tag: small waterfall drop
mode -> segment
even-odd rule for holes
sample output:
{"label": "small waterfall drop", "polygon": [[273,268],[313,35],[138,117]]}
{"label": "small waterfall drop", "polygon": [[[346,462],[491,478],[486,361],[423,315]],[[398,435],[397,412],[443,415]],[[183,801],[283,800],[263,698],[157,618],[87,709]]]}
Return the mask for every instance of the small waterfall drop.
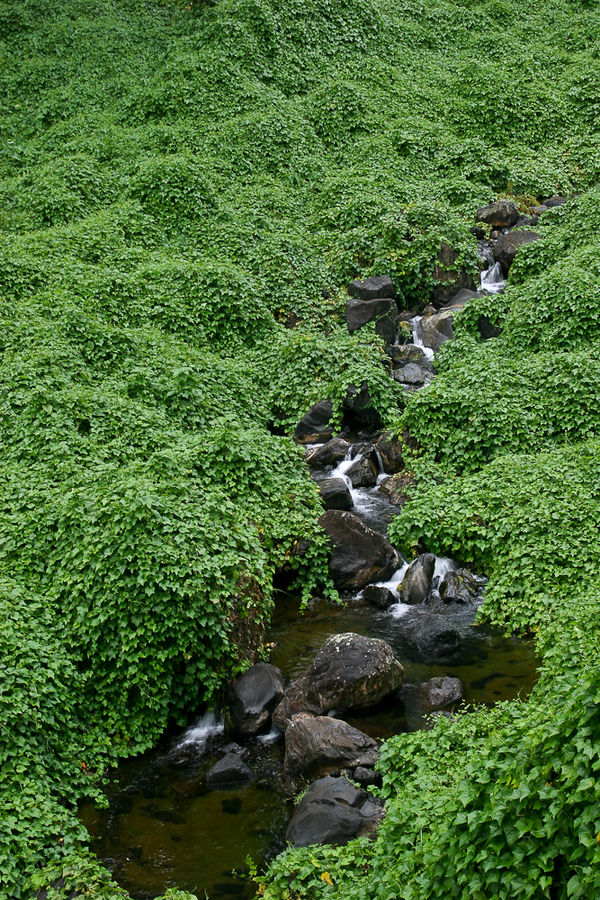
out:
{"label": "small waterfall drop", "polygon": [[415,316],[409,323],[411,328],[412,336],[414,345],[422,350],[427,360],[433,361],[434,357],[434,350],[425,346],[422,340],[420,324],[422,316]]}
{"label": "small waterfall drop", "polygon": [[173,754],[177,754],[183,751],[193,750],[199,754],[203,752],[210,738],[217,736],[224,732],[224,724],[222,718],[218,716],[215,711],[210,710],[203,715],[191,726],[186,730],[172,751]]}
{"label": "small waterfall drop", "polygon": [[498,293],[503,291],[506,286],[506,282],[501,264],[497,262],[482,272],[480,278],[480,289],[487,293]]}

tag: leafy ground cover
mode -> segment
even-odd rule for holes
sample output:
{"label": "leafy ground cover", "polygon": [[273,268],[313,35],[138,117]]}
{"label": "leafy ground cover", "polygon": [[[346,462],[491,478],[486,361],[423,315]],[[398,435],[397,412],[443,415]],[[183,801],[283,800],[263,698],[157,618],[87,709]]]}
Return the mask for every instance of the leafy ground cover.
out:
{"label": "leafy ground cover", "polygon": [[[120,892],[85,853],[85,837],[75,817],[77,799],[97,793],[102,771],[119,756],[149,747],[171,719],[180,721],[244,663],[270,611],[272,573],[293,564],[303,591],[328,590],[318,495],[289,436],[294,423],[316,401],[330,395],[338,406],[349,384],[368,381],[374,404],[387,422],[395,422],[402,400],[381,363],[383,347],[371,330],[348,336],[343,321],[344,284],[357,274],[390,273],[407,306],[425,302],[435,284],[434,267],[442,239],[458,250],[460,263],[476,271],[475,243],[469,232],[473,210],[504,191],[522,197],[583,192],[567,211],[551,214],[544,238],[515,265],[512,289],[493,312],[503,323],[503,337],[481,346],[470,311],[433,387],[407,408],[406,422],[421,444],[419,494],[393,526],[394,537],[408,547],[419,538],[490,571],[489,614],[517,629],[536,627],[548,660],[547,697],[568,697],[543,753],[568,765],[570,745],[589,769],[597,764],[584,730],[595,681],[566,666],[580,652],[573,628],[578,615],[586,654],[594,653],[586,612],[594,610],[595,502],[597,228],[598,139],[600,119],[594,45],[600,17],[592,4],[545,0],[526,9],[514,0],[395,2],[388,0],[222,0],[213,4],[141,0],[27,0],[0,3],[0,366],[2,518],[0,741],[0,898],[17,899],[57,878],[115,898]],[[420,833],[407,800],[396,799],[381,839],[374,847],[321,852],[355,871],[355,854],[364,854],[366,878],[351,890],[375,891],[372,858],[385,857],[395,895],[420,896],[442,857],[455,798],[469,795],[461,835],[482,850],[489,791],[460,775],[426,735],[413,740],[414,771],[402,773],[397,743],[388,745],[386,785],[415,785],[437,772],[447,791],[429,787],[431,843],[411,856],[400,843]],[[590,819],[595,781],[576,799],[576,769],[554,783],[556,810],[542,821],[574,821],[571,809],[582,810],[575,841],[566,825],[553,842],[538,896],[553,896],[569,870],[565,896],[583,896],[593,882]],[[527,716],[540,724],[553,707],[541,688],[530,704],[446,726],[451,747],[473,729],[510,815],[511,766],[502,748],[533,747]],[[536,861],[515,896],[532,896]],[[470,896],[490,896],[492,882],[482,881]],[[469,879],[480,864],[461,852]],[[318,874],[317,891],[338,891]],[[516,850],[501,846],[510,871]],[[309,877],[296,891],[316,891]],[[309,553],[294,553],[308,539]]]}

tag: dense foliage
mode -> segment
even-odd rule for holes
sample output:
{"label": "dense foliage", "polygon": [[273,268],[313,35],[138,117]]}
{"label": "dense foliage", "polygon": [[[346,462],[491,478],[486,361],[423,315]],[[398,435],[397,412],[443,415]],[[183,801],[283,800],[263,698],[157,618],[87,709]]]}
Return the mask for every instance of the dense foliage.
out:
{"label": "dense foliage", "polygon": [[[592,4],[545,0],[526,9],[516,0],[289,0],[226,0],[185,3],[174,0],[3,0],[0,4],[0,373],[3,578],[0,599],[0,758],[5,772],[0,789],[0,898],[19,898],[58,878],[76,887],[96,879],[74,811],[76,800],[97,790],[99,774],[116,757],[151,745],[171,717],[181,720],[246,660],[270,611],[272,573],[283,565],[294,567],[306,595],[326,583],[324,543],[316,525],[320,499],[289,436],[293,425],[314,402],[330,395],[338,410],[349,384],[368,382],[374,405],[388,422],[398,415],[399,395],[381,363],[382,344],[370,328],[349,337],[343,322],[343,284],[356,274],[391,273],[407,306],[425,302],[435,284],[435,261],[443,239],[474,272],[477,248],[469,230],[474,208],[505,191],[521,196],[585,191],[598,179],[597,11]],[[514,268],[514,286],[492,311],[504,324],[503,338],[481,346],[470,310],[438,380],[407,409],[406,421],[424,450],[419,494],[394,527],[395,538],[408,545],[420,537],[492,573],[489,613],[516,627],[537,627],[561,674],[569,636],[575,609],[593,609],[595,492],[596,358],[590,335],[597,321],[597,194],[591,193],[549,218],[548,233]],[[501,715],[483,724],[449,725],[448,740],[461,742],[472,727],[494,772],[511,770],[501,757],[508,727]],[[391,813],[381,840],[362,854],[383,853],[392,879],[397,853],[395,815],[407,839],[420,831],[406,804]],[[402,862],[407,894],[431,879],[444,844],[434,831],[428,852]],[[582,724],[594,686],[584,681],[561,709],[560,734]],[[561,836],[560,865],[583,867],[568,896],[589,889],[587,821],[583,854]],[[427,770],[446,772],[429,737],[414,739],[416,792]],[[527,717],[546,716],[541,697],[510,719],[511,747],[528,746]],[[522,512],[524,490],[538,503],[549,543]],[[431,788],[429,827],[454,801]],[[568,780],[556,802],[568,817],[578,802]],[[468,781],[469,801],[483,816],[487,793]],[[551,481],[560,499],[560,511],[539,496]],[[386,764],[392,780],[401,755],[392,742]],[[563,752],[551,736],[543,750],[549,760]],[[352,871],[353,857],[324,851]],[[119,896],[105,880],[96,896]],[[319,891],[337,890],[318,877]],[[466,878],[476,870],[465,854]]]}

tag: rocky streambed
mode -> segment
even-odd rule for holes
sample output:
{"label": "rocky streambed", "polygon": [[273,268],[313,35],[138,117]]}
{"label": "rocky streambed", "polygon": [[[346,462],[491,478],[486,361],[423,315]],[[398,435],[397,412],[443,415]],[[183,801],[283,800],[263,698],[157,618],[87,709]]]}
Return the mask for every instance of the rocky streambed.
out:
{"label": "rocky streambed", "polygon": [[[92,848],[134,898],[151,898],[173,884],[215,898],[253,896],[253,887],[231,870],[243,871],[247,855],[261,863],[290,843],[345,842],[355,836],[374,833],[384,812],[369,788],[379,782],[376,767],[380,741],[400,732],[431,727],[432,716],[458,714],[462,703],[491,703],[528,694],[536,678],[536,662],[532,646],[473,624],[478,607],[483,601],[486,579],[457,565],[453,560],[424,553],[411,562],[403,560],[385,536],[387,525],[402,501],[402,444],[389,434],[376,433],[377,422],[370,409],[367,384],[348,388],[342,434],[330,431],[331,405],[327,399],[313,408],[298,425],[295,438],[306,446],[306,459],[326,507],[321,522],[331,541],[330,573],[347,601],[343,607],[320,602],[300,616],[297,598],[282,591],[269,635],[270,662],[257,664],[229,687],[222,711],[206,713],[183,734],[166,736],[161,746],[143,758],[122,763],[108,792],[108,810],[84,806],[80,814],[92,837]],[[435,375],[435,351],[451,337],[454,312],[478,294],[455,272],[455,294],[420,314],[397,311],[393,281],[384,276],[350,284],[346,319],[351,332],[373,320],[387,343],[390,372],[409,392],[426,386]],[[502,291],[509,262],[506,247],[528,242],[511,229],[520,222],[514,204],[504,200],[477,212],[480,222],[493,225],[492,242],[479,235],[482,264],[479,290]],[[295,807],[291,798],[305,789],[304,797]]]}

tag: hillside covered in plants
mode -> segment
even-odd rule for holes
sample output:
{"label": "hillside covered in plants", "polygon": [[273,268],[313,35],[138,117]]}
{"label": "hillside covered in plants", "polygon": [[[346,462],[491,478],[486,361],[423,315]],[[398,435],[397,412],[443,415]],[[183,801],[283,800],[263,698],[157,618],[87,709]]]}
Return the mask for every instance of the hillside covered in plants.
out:
{"label": "hillside covered in plants", "polygon": [[[376,841],[285,853],[258,888],[268,898],[590,898],[600,894],[600,676],[599,661],[600,481],[600,106],[597,5],[583,0],[288,0],[61,0],[0,1],[0,478],[2,484],[0,638],[0,899],[23,900],[54,883],[54,896],[125,896],[89,853],[76,803],[101,794],[102,773],[119,758],[152,747],[170,722],[182,723],[254,657],[271,614],[274,573],[291,569],[304,596],[332,595],[319,494],[292,436],[297,421],[318,401],[331,397],[338,421],[348,386],[366,384],[380,422],[414,438],[412,497],[390,526],[390,538],[408,554],[418,546],[452,556],[491,576],[482,615],[514,633],[534,633],[544,669],[531,699],[440,721],[431,732],[396,736],[384,748],[382,765],[388,813]],[[360,275],[390,274],[404,307],[423,308],[438,284],[441,242],[451,247],[467,273],[477,274],[477,241],[471,232],[476,208],[506,194],[527,207],[559,191],[569,202],[542,217],[539,241],[519,252],[505,294],[474,301],[457,319],[456,337],[435,360],[440,371],[431,386],[409,400],[385,369],[383,342],[370,326],[350,335],[344,319],[347,281]],[[476,324],[485,314],[502,332],[483,342]]]}

